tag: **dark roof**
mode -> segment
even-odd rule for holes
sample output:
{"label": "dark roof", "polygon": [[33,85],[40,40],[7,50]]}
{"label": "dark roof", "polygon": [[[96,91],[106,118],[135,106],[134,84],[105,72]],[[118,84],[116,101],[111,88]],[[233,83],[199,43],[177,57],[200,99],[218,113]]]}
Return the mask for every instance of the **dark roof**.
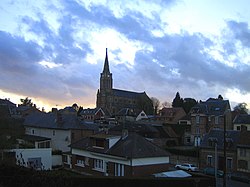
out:
{"label": "dark roof", "polygon": [[130,132],[136,132],[140,133],[138,132],[145,133],[158,133],[158,131],[153,125],[149,124],[132,123],[130,123],[126,122],[128,123],[118,125],[110,129],[109,131],[117,131],[121,132],[124,128],[128,130]]}
{"label": "dark roof", "polygon": [[193,107],[192,106],[191,113],[202,113],[208,115],[223,115],[226,110],[231,108],[228,100],[214,99],[208,99],[207,101],[198,103],[198,104]]}
{"label": "dark roof", "polygon": [[141,93],[129,91],[116,89],[112,89],[113,91],[114,96],[129,98],[137,98],[137,97],[145,94],[145,92],[141,92]]}
{"label": "dark roof", "polygon": [[[96,138],[93,136],[85,138],[84,138],[70,145],[72,149],[73,148],[85,150],[93,152],[106,154],[109,155],[127,158],[138,158],[155,157],[170,156],[169,152],[166,151],[160,148],[136,133],[129,133],[128,135],[123,138],[120,138],[111,148],[104,150],[106,149],[99,149],[92,146],[91,139]],[[116,137],[117,139],[117,136],[110,136],[106,138]]]}
{"label": "dark roof", "polygon": [[38,136],[30,135],[28,135],[26,134],[22,136],[21,139],[31,142],[37,142],[41,141],[52,140],[50,138]]}
{"label": "dark roof", "polygon": [[141,136],[135,133],[129,133],[125,138],[121,138],[118,142],[107,151],[107,155],[108,154],[115,156],[123,157],[128,158],[137,158],[156,157],[169,156],[170,154],[166,151],[160,148],[154,144],[147,140]]}
{"label": "dark roof", "polygon": [[[201,144],[201,148],[212,148],[209,145],[208,141],[213,139],[214,140],[218,141],[217,142],[218,149],[223,149],[224,147],[224,133],[223,129],[212,129],[209,133],[205,135]],[[232,141],[232,147],[231,145],[230,149],[235,150],[240,138],[240,131],[231,130],[227,130],[226,133],[226,140],[228,140]]]}
{"label": "dark roof", "polygon": [[236,116],[233,122],[235,124],[250,124],[250,115],[246,114],[240,114]]}
{"label": "dark roof", "polygon": [[102,110],[104,114],[104,112],[102,108],[86,108],[88,109],[83,109],[80,113],[80,115],[95,115],[97,111],[98,112],[100,110]]}
{"label": "dark roof", "polygon": [[136,110],[134,110],[130,108],[123,108],[119,111],[118,112],[116,115],[117,116],[131,116],[136,117],[137,115],[135,111]]}
{"label": "dark roof", "polygon": [[33,113],[25,117],[24,126],[29,126],[41,128],[58,129],[81,129],[98,130],[98,125],[94,124],[85,123],[85,122],[78,119],[77,116],[69,114],[51,113]]}
{"label": "dark roof", "polygon": [[16,107],[16,104],[12,103],[10,100],[6,99],[0,99],[0,105],[7,105],[9,107],[13,107],[11,108]]}

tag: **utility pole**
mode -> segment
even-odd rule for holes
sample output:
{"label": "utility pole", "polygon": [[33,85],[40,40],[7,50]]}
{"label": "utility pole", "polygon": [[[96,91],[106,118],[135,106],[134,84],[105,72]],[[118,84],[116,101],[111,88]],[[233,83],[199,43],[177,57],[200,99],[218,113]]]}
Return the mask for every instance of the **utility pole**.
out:
{"label": "utility pole", "polygon": [[224,172],[223,179],[223,187],[226,187],[226,172],[227,174],[226,169],[226,116],[224,112],[224,126],[223,130],[224,138],[224,143],[223,141],[224,145],[224,156],[223,171]]}

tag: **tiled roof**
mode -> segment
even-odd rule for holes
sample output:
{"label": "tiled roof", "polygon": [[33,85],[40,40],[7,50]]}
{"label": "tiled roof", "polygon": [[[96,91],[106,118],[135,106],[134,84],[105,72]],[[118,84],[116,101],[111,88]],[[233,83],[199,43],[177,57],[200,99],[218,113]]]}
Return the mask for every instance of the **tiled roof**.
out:
{"label": "tiled roof", "polygon": [[117,131],[121,132],[124,128],[128,130],[130,132],[139,132],[146,133],[148,132],[153,133],[157,133],[158,131],[155,127],[150,124],[146,124],[134,123],[128,123],[127,121],[127,123],[119,125],[116,126],[110,129],[109,131]]}
{"label": "tiled roof", "polygon": [[127,91],[126,90],[112,89],[113,91],[114,96],[129,98],[136,98],[141,95],[145,94],[145,92],[140,92],[142,93],[137,92]]}
{"label": "tiled roof", "polygon": [[227,109],[228,107],[230,110],[230,105],[228,100],[212,99],[208,99],[207,101],[199,103],[196,105],[191,109],[191,113],[202,113],[208,115],[223,115],[224,113]]}
{"label": "tiled roof", "polygon": [[141,136],[136,134],[137,133],[129,133],[128,135],[123,138],[120,138],[111,148],[107,150],[103,149],[97,149],[91,145],[91,138],[94,138],[92,137],[88,137],[80,140],[70,145],[73,148],[85,150],[93,152],[101,153],[109,155],[127,158],[139,158],[156,157],[170,156],[170,153],[160,148],[152,143]]}
{"label": "tiled roof", "polygon": [[26,117],[24,122],[24,126],[29,126],[41,128],[58,129],[81,129],[98,130],[98,125],[94,124],[90,124],[86,123],[85,125],[85,122],[78,119],[77,116],[68,114],[58,114],[60,115],[60,119],[58,119],[59,117],[54,113],[32,113]]}
{"label": "tiled roof", "polygon": [[[224,147],[224,143],[223,145],[224,139],[224,133],[223,129],[212,129],[209,133],[205,135],[201,144],[201,148],[211,148],[209,145],[208,141],[212,139],[216,139],[217,141],[218,149],[223,149]],[[236,147],[240,139],[240,131],[228,130],[226,132],[226,140],[231,140],[232,142],[232,146],[229,148],[232,150],[236,150]]]}
{"label": "tiled roof", "polygon": [[233,123],[236,124],[250,124],[250,115],[246,114],[239,114],[241,115],[237,115],[234,120]]}
{"label": "tiled roof", "polygon": [[127,137],[123,138],[122,138],[113,146],[107,151],[107,155],[108,154],[115,156],[123,157],[128,158],[141,158],[154,157],[158,157],[169,156],[170,154],[166,151],[160,148],[152,143],[141,136],[135,133],[129,133]]}

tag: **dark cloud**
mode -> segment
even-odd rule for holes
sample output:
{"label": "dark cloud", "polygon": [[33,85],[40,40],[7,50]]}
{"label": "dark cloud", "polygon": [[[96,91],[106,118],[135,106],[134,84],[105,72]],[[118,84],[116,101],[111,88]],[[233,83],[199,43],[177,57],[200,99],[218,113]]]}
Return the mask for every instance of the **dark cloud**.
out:
{"label": "dark cloud", "polygon": [[[141,49],[135,53],[135,64],[131,67],[125,64],[114,65],[111,61],[111,70],[116,88],[138,91],[145,91],[151,96],[170,101],[178,90],[183,96],[204,99],[222,94],[228,88],[237,88],[245,92],[250,91],[248,71],[250,71],[249,65],[245,64],[240,68],[229,66],[210,55],[208,51],[215,46],[217,41],[212,40],[199,33],[166,34],[161,37],[157,37],[152,34],[153,30],[163,31],[160,24],[162,21],[157,12],[152,12],[153,18],[147,18],[142,13],[128,9],[123,17],[117,18],[108,7],[100,5],[92,5],[89,10],[74,1],[64,1],[59,20],[60,26],[57,34],[51,29],[46,19],[45,13],[38,14],[38,19],[26,16],[21,18],[21,27],[27,28],[26,33],[36,35],[44,45],[40,45],[34,41],[27,41],[23,38],[11,35],[0,31],[0,63],[1,79],[0,86],[3,90],[29,96],[41,97],[58,103],[66,101],[81,100],[80,105],[95,103],[95,96],[99,83],[99,77],[103,67],[105,49],[103,49],[103,60],[94,65],[86,62],[86,55],[94,53],[87,38],[83,42],[77,41],[81,48],[75,46],[75,33],[82,27],[83,36],[87,36],[90,31],[90,23],[96,25],[100,28],[111,28],[119,32],[130,40],[140,42],[147,45],[152,49]],[[222,44],[223,48],[221,54],[225,60],[231,55],[237,55],[236,41],[240,41],[244,47],[250,48],[250,33],[247,23],[228,21],[227,25],[229,30],[233,33],[233,38],[223,38]],[[37,64],[43,60],[63,65],[60,68],[49,69]],[[120,59],[119,55],[124,49],[110,51],[116,56],[115,60],[120,61],[127,59]],[[159,1],[158,3],[168,8],[174,1]],[[53,10],[57,7],[49,6]]]}

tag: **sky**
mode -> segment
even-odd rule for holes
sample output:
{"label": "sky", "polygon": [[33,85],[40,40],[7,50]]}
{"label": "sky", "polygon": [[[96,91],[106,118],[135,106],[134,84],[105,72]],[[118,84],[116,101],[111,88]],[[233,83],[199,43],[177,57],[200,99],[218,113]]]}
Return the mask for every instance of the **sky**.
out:
{"label": "sky", "polygon": [[108,54],[110,70],[113,75],[113,88],[138,92],[146,92],[149,97],[156,97],[162,102],[172,102],[177,91],[183,99],[190,97],[199,100],[205,100],[211,97],[217,98],[219,94],[229,100],[232,108],[239,103],[246,102],[250,108],[250,9],[248,0],[144,0],[135,0],[131,1],[123,0],[52,0],[48,1],[20,0],[0,0],[0,99],[7,98],[16,104],[20,104],[20,98],[29,97],[40,108],[44,107],[47,111],[54,107],[63,108],[76,103],[80,106],[94,108],[96,103],[96,95],[105,58],[105,51],[108,47]]}

